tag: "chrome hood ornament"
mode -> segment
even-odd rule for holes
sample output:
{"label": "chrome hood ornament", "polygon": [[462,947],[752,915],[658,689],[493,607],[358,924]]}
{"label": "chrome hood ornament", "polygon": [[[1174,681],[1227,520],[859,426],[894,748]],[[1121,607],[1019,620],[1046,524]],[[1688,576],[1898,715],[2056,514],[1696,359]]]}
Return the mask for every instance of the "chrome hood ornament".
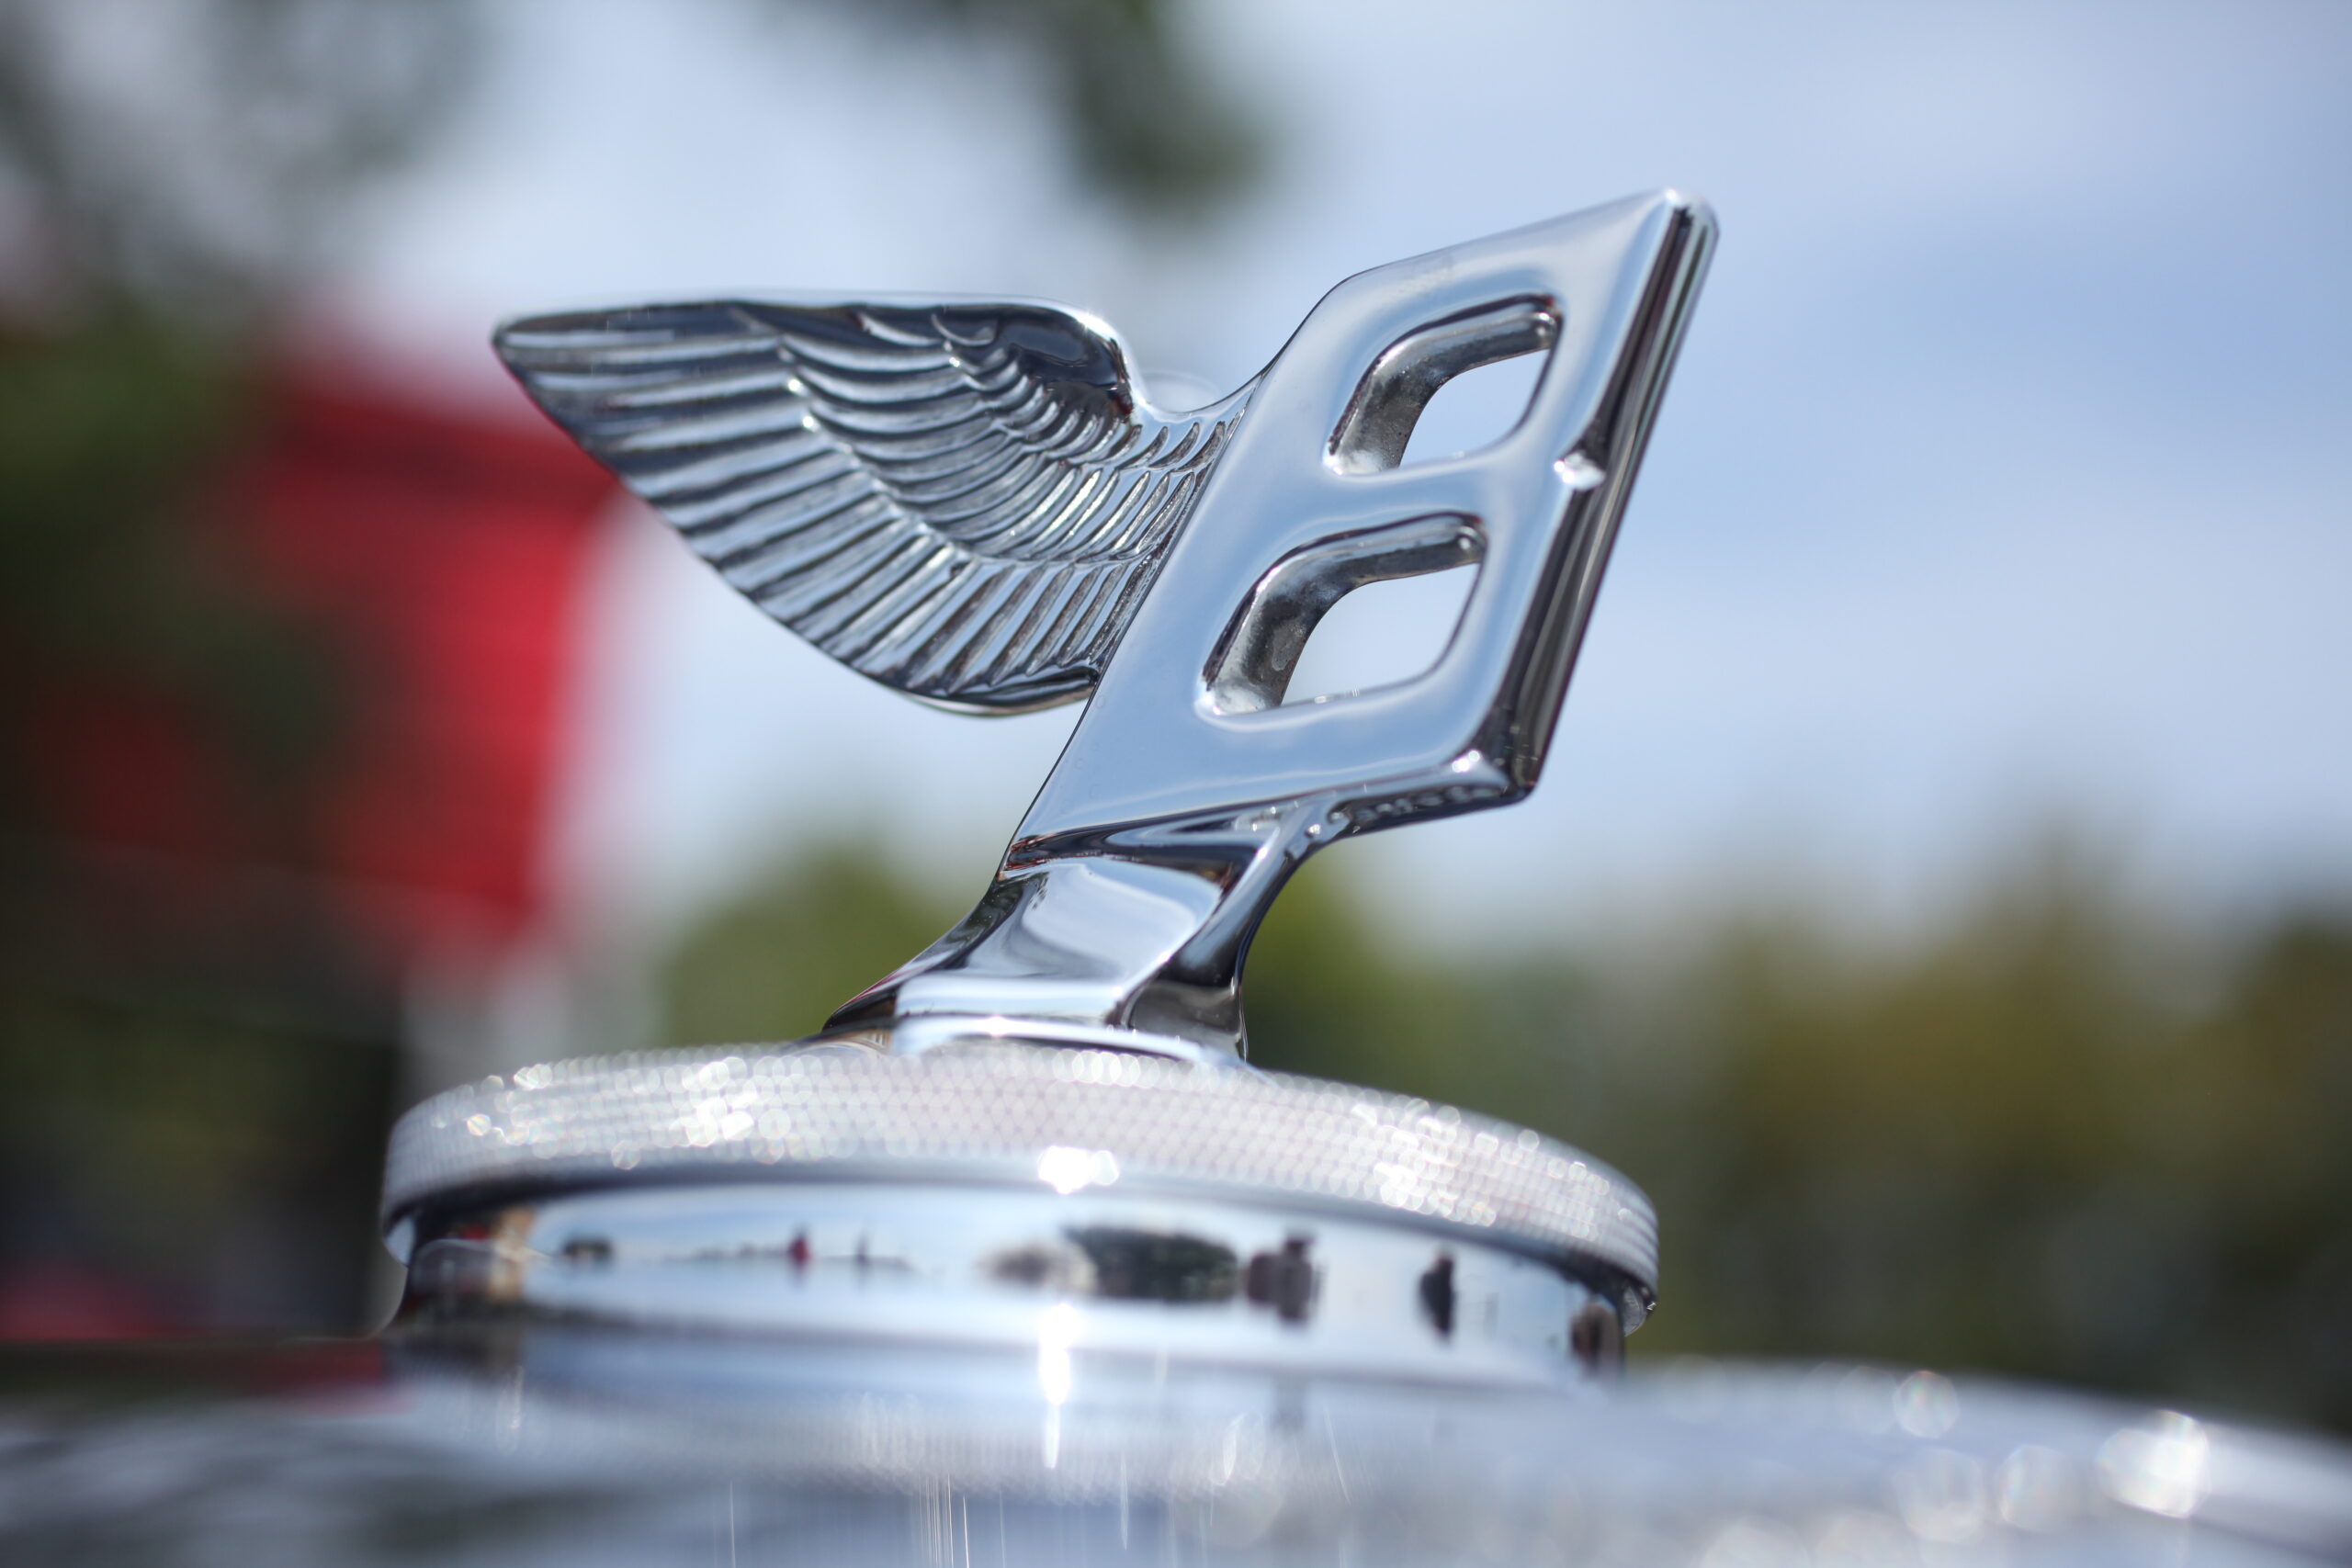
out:
{"label": "chrome hood ornament", "polygon": [[[707,1324],[933,1346],[947,1335],[1066,1368],[1077,1352],[1547,1386],[1604,1371],[1655,1296],[1657,1239],[1647,1200],[1610,1168],[1533,1132],[1403,1097],[1254,1070],[1241,1063],[1240,964],[1266,906],[1305,855],[1340,836],[1517,800],[1536,782],[1599,578],[1713,240],[1704,209],[1664,193],[1360,274],[1329,294],[1264,373],[1218,404],[1182,418],[1148,408],[1108,328],[1052,306],[958,302],[712,302],[541,316],[504,327],[498,349],[543,407],[665,513],[732,584],[845,663],[917,697],[989,713],[1092,694],[1089,707],[973,914],[841,1010],[813,1041],[538,1065],[429,1100],[394,1129],[383,1201],[388,1239],[410,1267],[407,1314]],[[1431,670],[1402,683],[1293,705],[1285,689],[1317,619],[1355,586],[1464,564],[1476,570],[1458,626]],[[1470,456],[1404,464],[1414,421],[1447,378],[1500,358],[1544,355],[1528,410],[1509,434]]]}
{"label": "chrome hood ornament", "polygon": [[[1116,335],[1091,318],[1045,304],[808,299],[686,303],[533,317],[503,328],[498,351],[545,411],[667,517],[732,586],[844,664],[920,699],[979,713],[1015,712],[1091,694],[1088,709],[971,917],[835,1014],[829,1030],[905,1054],[980,1034],[1229,1061],[1244,1052],[1240,965],[1267,905],[1307,853],[1343,836],[1513,802],[1535,784],[1611,541],[1712,244],[1712,219],[1689,198],[1662,192],[1376,268],[1332,289],[1263,373],[1208,409],[1173,416],[1143,402]],[[1432,669],[1398,684],[1293,705],[1283,700],[1299,656],[1321,615],[1357,586],[1467,565],[1477,570],[1457,628]],[[1532,353],[1545,357],[1530,405],[1511,432],[1480,453],[1403,466],[1415,421],[1440,386],[1465,370]]]}

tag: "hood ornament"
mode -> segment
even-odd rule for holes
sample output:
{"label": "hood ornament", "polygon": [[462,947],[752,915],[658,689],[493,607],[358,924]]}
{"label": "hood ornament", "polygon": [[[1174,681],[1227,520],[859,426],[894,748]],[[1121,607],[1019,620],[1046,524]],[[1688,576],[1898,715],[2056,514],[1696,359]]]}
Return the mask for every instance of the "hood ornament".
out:
{"label": "hood ornament", "polygon": [[[1265,908],[1303,857],[1338,837],[1517,800],[1535,784],[1607,553],[1713,240],[1704,209],[1664,193],[1363,273],[1329,293],[1263,374],[1211,408],[1178,417],[1145,405],[1107,327],[1043,304],[827,300],[709,302],[542,316],[504,327],[498,350],[544,408],[662,512],[735,587],[852,668],[930,702],[1000,713],[1092,694],[1088,709],[971,916],[843,1008],[814,1041],[537,1065],[435,1097],[393,1130],[382,1211],[389,1244],[410,1266],[406,1316],[709,1324],[935,1347],[943,1337],[1030,1353],[1048,1371],[1080,1351],[1545,1384],[1603,1371],[1655,1296],[1657,1240],[1648,1201],[1609,1168],[1536,1133],[1422,1101],[1244,1066],[1239,971]],[[1464,564],[1476,570],[1457,628],[1432,669],[1397,684],[1291,704],[1286,686],[1317,619],[1356,586]],[[1414,421],[1447,378],[1500,358],[1545,356],[1525,415],[1494,445],[1466,457],[1404,464]],[[1068,1377],[1039,1373],[1057,1409]]]}
{"label": "hood ornament", "polygon": [[[502,328],[497,351],[543,409],[664,516],[739,592],[847,666],[922,700],[976,713],[1014,713],[1091,695],[1087,710],[974,912],[940,941],[840,1009],[827,1032],[906,1055],[976,1035],[1142,1051],[1204,1062],[1244,1054],[1239,975],[1250,941],[1276,892],[1307,853],[1343,836],[1517,801],[1536,783],[1611,544],[1713,242],[1704,208],[1662,192],[1363,272],[1329,293],[1266,370],[1218,403],[1181,415],[1145,403],[1116,334],[1095,319],[1042,303],[796,299],[710,301],[537,316]],[[1467,565],[1477,574],[1453,637],[1433,668],[1405,682],[1293,705],[1283,698],[1319,617],[1355,587]],[[1532,353],[1546,357],[1526,413],[1498,443],[1468,456],[1402,465],[1414,423],[1436,389],[1462,372]]]}

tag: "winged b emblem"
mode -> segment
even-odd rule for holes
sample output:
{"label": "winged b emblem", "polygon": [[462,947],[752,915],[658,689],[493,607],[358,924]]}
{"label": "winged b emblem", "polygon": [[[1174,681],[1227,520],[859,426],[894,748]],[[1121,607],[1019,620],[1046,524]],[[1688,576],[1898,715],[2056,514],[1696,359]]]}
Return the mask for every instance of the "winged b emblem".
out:
{"label": "winged b emblem", "polygon": [[500,355],[548,415],[675,525],[703,558],[770,615],[859,672],[928,702],[1001,713],[1067,702],[1091,689],[1149,586],[1167,542],[1188,517],[1246,402],[1248,389],[1196,413],[1170,417],[1142,400],[1117,336],[1096,321],[1045,303],[727,300],[543,315],[506,324],[494,340]]}
{"label": "winged b emblem", "polygon": [[[1230,1061],[1243,1048],[1239,971],[1261,915],[1295,866],[1337,838],[1516,801],[1535,786],[1610,547],[1712,245],[1713,226],[1702,205],[1665,191],[1371,269],[1336,286],[1261,374],[1216,405],[1178,415],[1148,405],[1110,329],[1077,312],[1030,302],[724,300],[537,316],[502,328],[497,350],[544,410],[665,516],[735,588],[824,651],[874,679],[935,704],[1007,713],[1093,694],[977,909],[953,931],[837,1011],[832,1026],[902,1052],[990,1031]],[[1457,626],[1435,664],[1408,681],[1293,701],[1291,677],[1321,615],[1360,586],[1460,566],[1476,570]],[[1500,360],[1536,354],[1543,365],[1518,423],[1481,451],[1408,463],[1414,423],[1447,379]]]}

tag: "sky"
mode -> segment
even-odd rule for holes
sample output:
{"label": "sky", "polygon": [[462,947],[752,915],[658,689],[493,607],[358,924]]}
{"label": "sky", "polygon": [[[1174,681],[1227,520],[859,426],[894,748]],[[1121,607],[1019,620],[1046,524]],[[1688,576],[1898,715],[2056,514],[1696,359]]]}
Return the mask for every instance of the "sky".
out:
{"label": "sky", "polygon": [[[2345,896],[2352,875],[2352,9],[2336,4],[1539,4],[1503,0],[1215,0],[1188,9],[1189,35],[1270,129],[1266,180],[1205,230],[1144,234],[1077,186],[1037,83],[1017,52],[873,29],[820,5],[763,21],[732,0],[508,0],[484,91],[428,160],[371,209],[333,292],[338,311],[488,398],[487,327],[510,312],[741,289],[997,293],[1062,299],[1116,323],[1144,365],[1233,387],[1262,366],[1324,290],[1352,271],[1663,185],[1709,198],[1724,237],[1631,505],[1541,789],[1522,806],[1340,846],[1386,913],[1439,942],[1490,944],[1665,919],[1730,891],[1798,880],[1874,921],[1940,908],[2034,829],[2063,822],[2110,850],[2140,886],[2191,904]],[[737,599],[653,522],[633,516],[599,568],[558,876],[578,906],[659,932],[800,845],[871,832],[921,873],[975,893],[1069,731],[1072,711],[989,722],[929,711],[834,666]],[[1445,604],[1430,595],[1355,620],[1355,654],[1444,637]],[[1448,428],[1467,440],[1510,419],[1510,390],[1463,386]]]}

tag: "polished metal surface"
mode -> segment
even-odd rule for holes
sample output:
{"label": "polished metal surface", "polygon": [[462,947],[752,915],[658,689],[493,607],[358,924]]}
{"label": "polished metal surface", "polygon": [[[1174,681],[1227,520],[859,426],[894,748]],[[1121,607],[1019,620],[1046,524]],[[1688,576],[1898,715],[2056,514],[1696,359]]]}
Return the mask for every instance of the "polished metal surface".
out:
{"label": "polished metal surface", "polygon": [[720,1053],[676,1052],[545,1065],[440,1095],[410,1111],[394,1129],[387,1166],[384,1222],[396,1253],[407,1257],[419,1216],[619,1182],[795,1183],[859,1179],[958,1183],[992,1200],[1087,1192],[1242,1202],[1285,1213],[1408,1229],[1416,1236],[1397,1280],[1407,1293],[1435,1258],[1429,1238],[1491,1247],[1593,1280],[1636,1325],[1657,1286],[1656,1218],[1641,1192],[1607,1167],[1538,1134],[1419,1100],[1318,1080],[1171,1062],[1139,1054],[971,1040],[908,1058],[839,1044]]}
{"label": "polished metal surface", "polygon": [[[1699,203],[1666,191],[1379,267],[1336,287],[1261,375],[1212,408],[1173,419],[1141,403],[1117,338],[1097,321],[1046,305],[963,302],[721,301],[540,316],[503,328],[498,349],[540,405],[664,513],[735,585],[844,663],[918,696],[985,711],[1011,711],[1094,691],[1086,713],[974,912],[937,943],[842,1008],[831,1027],[905,1054],[1012,1019],[1034,1039],[1229,1061],[1244,1052],[1240,969],[1256,926],[1289,874],[1314,850],[1347,835],[1513,802],[1535,785],[1611,542],[1713,244],[1713,220]],[[1430,670],[1393,685],[1288,703],[1289,680],[1319,618],[1355,587],[1464,566],[1476,570],[1458,626]],[[1485,451],[1408,465],[1407,443],[1431,395],[1466,370],[1531,354],[1544,360],[1526,412]]]}
{"label": "polished metal surface", "polygon": [[315,1563],[698,1564],[853,1563],[874,1568],[1074,1568],[1100,1564],[1229,1564],[1261,1568],[1423,1568],[1431,1563],[1643,1568],[2279,1568],[2352,1560],[2352,1457],[2340,1446],[2115,1403],[1894,1369],[1675,1363],[1615,1382],[1487,1389],[1180,1362],[1061,1348],[1048,1336],[1025,1353],[600,1327],[485,1317],[394,1331],[380,1345],[87,1356],[78,1393],[0,1359],[0,1562],[254,1568]]}
{"label": "polished metal surface", "polygon": [[1476,1239],[1269,1204],[1168,1196],[1114,1180],[1080,1186],[1101,1163],[1097,1152],[1066,1151],[1061,1190],[1045,1182],[990,1190],[910,1179],[705,1183],[568,1191],[535,1200],[442,1211],[421,1223],[402,1311],[403,1322],[546,1321],[835,1340],[868,1352],[1011,1349],[1066,1377],[1071,1357],[1129,1356],[1181,1366],[1251,1367],[1487,1388],[1561,1386],[1620,1369],[1619,1302],[1549,1264]]}

